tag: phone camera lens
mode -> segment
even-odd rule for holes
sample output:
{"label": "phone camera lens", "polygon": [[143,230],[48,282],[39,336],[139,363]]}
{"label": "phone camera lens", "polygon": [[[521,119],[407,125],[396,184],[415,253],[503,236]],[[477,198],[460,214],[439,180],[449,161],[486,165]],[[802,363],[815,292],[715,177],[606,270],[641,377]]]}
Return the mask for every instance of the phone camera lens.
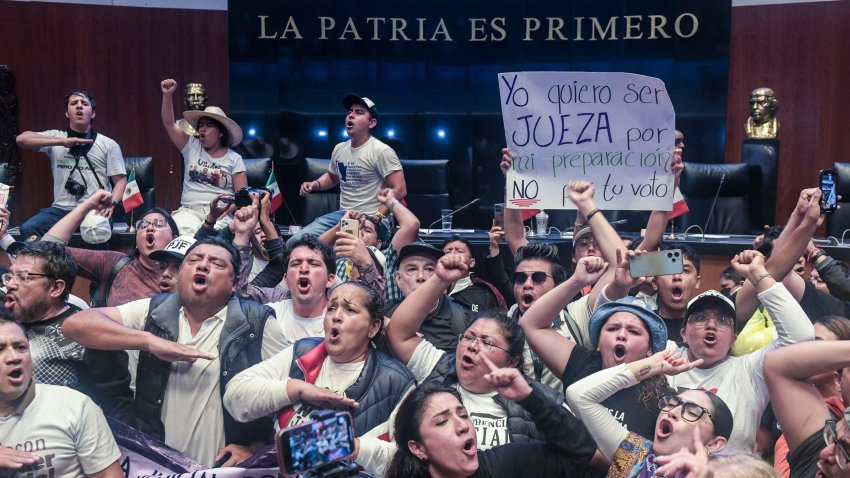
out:
{"label": "phone camera lens", "polygon": [[675,257],[679,257],[680,253],[679,255],[679,252],[676,252],[674,253]]}
{"label": "phone camera lens", "polygon": [[673,254],[669,252],[667,254],[668,257],[672,258],[673,256]]}

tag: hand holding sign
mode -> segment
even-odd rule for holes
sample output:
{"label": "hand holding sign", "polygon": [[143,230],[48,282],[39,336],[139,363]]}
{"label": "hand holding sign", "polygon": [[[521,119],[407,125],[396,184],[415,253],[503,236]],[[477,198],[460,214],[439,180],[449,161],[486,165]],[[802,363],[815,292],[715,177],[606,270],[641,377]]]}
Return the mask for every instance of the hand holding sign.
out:
{"label": "hand holding sign", "polygon": [[674,111],[662,81],[656,78],[623,73],[543,72],[500,73],[499,80],[507,147],[502,153],[512,153],[510,159],[503,158],[502,167],[510,166],[507,176],[507,206],[511,208],[573,209],[566,184],[568,180],[585,180],[595,184],[601,195],[598,202],[601,209],[649,210],[671,210],[673,194]]}

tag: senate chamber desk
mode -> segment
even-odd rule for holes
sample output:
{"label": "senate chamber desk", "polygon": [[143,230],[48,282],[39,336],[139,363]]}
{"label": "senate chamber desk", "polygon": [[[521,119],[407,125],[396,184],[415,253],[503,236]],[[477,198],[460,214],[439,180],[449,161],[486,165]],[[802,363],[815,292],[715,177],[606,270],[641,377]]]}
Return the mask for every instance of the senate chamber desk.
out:
{"label": "senate chamber desk", "polygon": [[[752,247],[754,236],[748,235],[723,235],[677,234],[675,238],[665,235],[665,242],[681,243],[690,246],[699,254],[701,263],[699,291],[719,288],[719,274],[729,266],[729,262],[736,253]],[[419,235],[420,239],[439,248],[450,237],[456,234],[469,241],[473,247],[473,254],[479,259],[486,254],[489,246],[488,232],[483,230],[459,229],[448,231],[422,229]],[[562,263],[571,270],[572,233],[564,235],[553,233],[548,235],[528,237],[529,241],[557,245]],[[815,239],[815,244],[833,258],[850,262],[850,243],[842,245],[833,241]],[[108,244],[110,249],[129,252],[135,244],[135,234],[126,232],[114,233]],[[78,278],[71,292],[87,301],[89,297],[89,280]],[[503,241],[499,252],[507,266],[513,265],[507,245]],[[90,246],[81,239],[79,234],[75,234],[69,244],[76,247],[85,247]],[[9,265],[8,257],[1,255],[0,262]],[[289,235],[283,235],[285,240]]]}

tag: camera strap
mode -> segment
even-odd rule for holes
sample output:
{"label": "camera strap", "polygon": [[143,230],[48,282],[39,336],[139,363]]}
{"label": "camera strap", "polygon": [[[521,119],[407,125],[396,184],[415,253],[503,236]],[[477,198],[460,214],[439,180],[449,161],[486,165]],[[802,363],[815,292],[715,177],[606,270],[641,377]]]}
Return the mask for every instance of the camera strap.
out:
{"label": "camera strap", "polygon": [[[81,157],[85,159],[86,163],[96,180],[97,184],[100,189],[105,189],[96,171],[87,155],[93,146],[98,134],[94,128],[90,128],[88,132],[84,134],[79,133],[70,129],[66,130],[67,136],[87,139],[91,139],[92,143],[77,145],[69,149],[69,151],[75,160],[74,166],[68,176],[69,180],[72,176],[74,171],[79,171],[79,162]],[[82,171],[79,172],[84,184],[86,183],[85,177],[83,176]]]}

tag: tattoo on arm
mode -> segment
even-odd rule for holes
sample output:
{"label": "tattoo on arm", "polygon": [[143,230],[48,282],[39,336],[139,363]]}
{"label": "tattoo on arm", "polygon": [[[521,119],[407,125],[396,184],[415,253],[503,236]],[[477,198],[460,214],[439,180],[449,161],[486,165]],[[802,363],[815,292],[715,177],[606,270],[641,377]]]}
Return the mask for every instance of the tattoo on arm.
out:
{"label": "tattoo on arm", "polygon": [[639,371],[638,376],[644,376],[650,372],[651,371],[651,367],[650,365],[646,365],[642,367],[641,367]]}

